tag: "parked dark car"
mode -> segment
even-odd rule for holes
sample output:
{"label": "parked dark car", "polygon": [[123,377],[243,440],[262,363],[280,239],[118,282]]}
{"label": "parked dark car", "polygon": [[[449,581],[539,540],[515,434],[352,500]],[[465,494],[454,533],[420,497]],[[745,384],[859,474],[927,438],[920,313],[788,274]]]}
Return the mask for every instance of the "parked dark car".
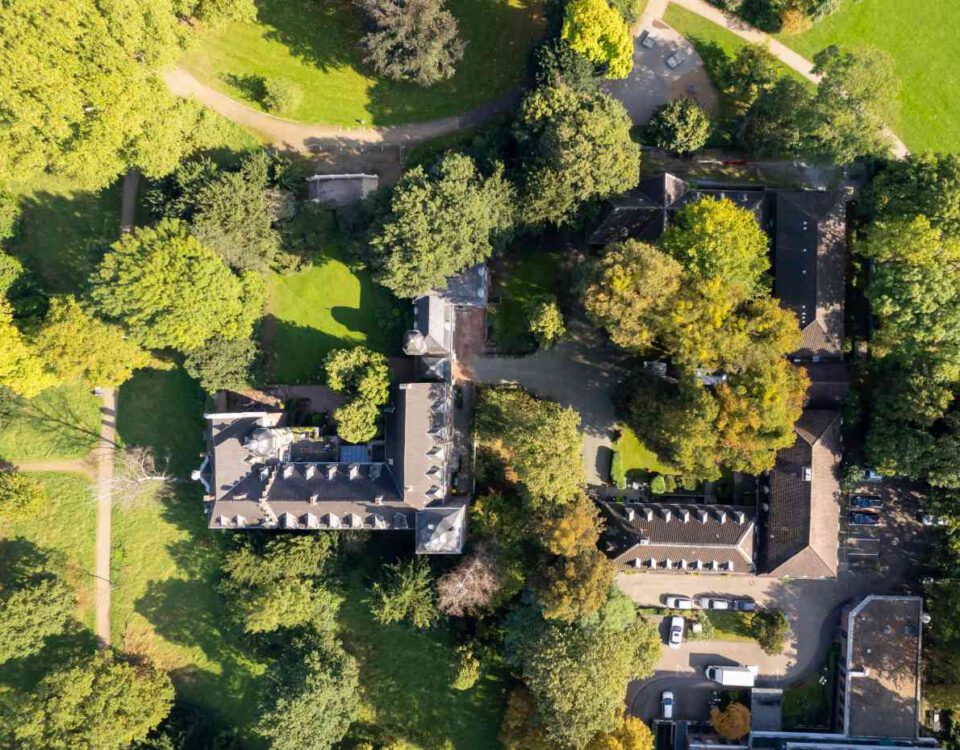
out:
{"label": "parked dark car", "polygon": [[855,508],[864,509],[870,509],[879,510],[882,506],[882,501],[879,497],[866,495],[852,495],[850,498],[850,505]]}
{"label": "parked dark car", "polygon": [[734,599],[732,603],[732,607],[735,611],[750,612],[757,610],[757,604],[753,600],[747,599]]}
{"label": "parked dark car", "polygon": [[849,523],[852,525],[873,526],[877,526],[881,525],[882,520],[880,515],[875,513],[853,511],[849,513]]}

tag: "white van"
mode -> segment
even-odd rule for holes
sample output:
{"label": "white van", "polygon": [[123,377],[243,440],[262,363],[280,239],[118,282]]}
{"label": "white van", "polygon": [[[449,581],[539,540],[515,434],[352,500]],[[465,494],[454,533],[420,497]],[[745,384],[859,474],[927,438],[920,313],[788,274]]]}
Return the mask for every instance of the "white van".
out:
{"label": "white van", "polygon": [[758,667],[754,666],[720,666],[706,666],[705,671],[706,677],[724,686],[735,687],[753,687],[755,684],[755,679],[759,671]]}

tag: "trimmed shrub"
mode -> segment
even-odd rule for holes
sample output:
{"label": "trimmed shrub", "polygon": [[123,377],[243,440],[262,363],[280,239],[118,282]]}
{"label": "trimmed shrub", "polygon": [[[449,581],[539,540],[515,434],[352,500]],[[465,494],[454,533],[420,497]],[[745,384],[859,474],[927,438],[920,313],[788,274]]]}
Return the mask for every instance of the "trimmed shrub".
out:
{"label": "trimmed shrub", "polygon": [[662,495],[667,491],[667,487],[665,477],[658,474],[651,480],[650,487],[651,493],[655,495]]}
{"label": "trimmed shrub", "polygon": [[263,79],[263,97],[262,102],[265,108],[271,112],[283,114],[295,111],[303,101],[303,91],[298,85],[284,79],[271,77]]}

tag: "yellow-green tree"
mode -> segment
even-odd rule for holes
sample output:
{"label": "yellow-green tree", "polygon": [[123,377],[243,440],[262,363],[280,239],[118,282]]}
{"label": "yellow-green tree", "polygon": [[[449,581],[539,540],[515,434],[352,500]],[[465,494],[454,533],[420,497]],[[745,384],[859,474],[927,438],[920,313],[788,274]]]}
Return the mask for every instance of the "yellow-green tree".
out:
{"label": "yellow-green tree", "polygon": [[586,750],[654,750],[654,737],[648,726],[641,720],[629,714],[625,714],[618,729],[609,733],[599,733],[588,746]]}
{"label": "yellow-green tree", "polygon": [[573,50],[604,69],[608,78],[626,78],[633,67],[633,44],[628,25],[621,15],[605,0],[573,0],[567,5],[561,35]]}
{"label": "yellow-green tree", "polygon": [[64,380],[83,379],[93,385],[118,386],[130,378],[134,370],[160,364],[135,341],[125,336],[124,331],[118,326],[103,322],[84,309],[73,296],[53,298],[47,316],[35,342],[37,354],[58,377]]}
{"label": "yellow-green tree", "polygon": [[0,297],[0,385],[21,396],[31,398],[57,382],[56,377],[44,367],[43,361],[24,338],[14,322],[10,305],[5,298]]}

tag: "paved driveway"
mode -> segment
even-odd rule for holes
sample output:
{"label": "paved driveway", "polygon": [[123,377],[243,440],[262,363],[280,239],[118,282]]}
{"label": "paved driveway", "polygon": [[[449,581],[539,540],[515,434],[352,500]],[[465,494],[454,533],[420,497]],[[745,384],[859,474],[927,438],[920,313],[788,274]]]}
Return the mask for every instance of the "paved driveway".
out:
{"label": "paved driveway", "polygon": [[[717,95],[705,71],[702,61],[689,43],[674,30],[661,21],[645,16],[634,40],[634,67],[627,79],[603,82],[604,89],[622,102],[630,115],[633,122],[639,124],[646,123],[657,108],[668,101],[683,96],[692,96],[711,114],[716,113],[718,101]],[[668,68],[665,61],[677,50],[683,50],[688,58],[675,69]],[[657,40],[656,46],[649,49],[643,46],[640,41],[644,32],[650,32]]]}
{"label": "paved driveway", "polygon": [[495,384],[518,383],[535,395],[554,400],[579,412],[584,440],[583,453],[587,484],[602,485],[608,477],[612,452],[612,441],[616,420],[612,397],[627,375],[624,354],[605,341],[600,333],[585,323],[575,320],[569,322],[567,338],[550,349],[524,357],[475,356],[468,364],[475,382]]}

